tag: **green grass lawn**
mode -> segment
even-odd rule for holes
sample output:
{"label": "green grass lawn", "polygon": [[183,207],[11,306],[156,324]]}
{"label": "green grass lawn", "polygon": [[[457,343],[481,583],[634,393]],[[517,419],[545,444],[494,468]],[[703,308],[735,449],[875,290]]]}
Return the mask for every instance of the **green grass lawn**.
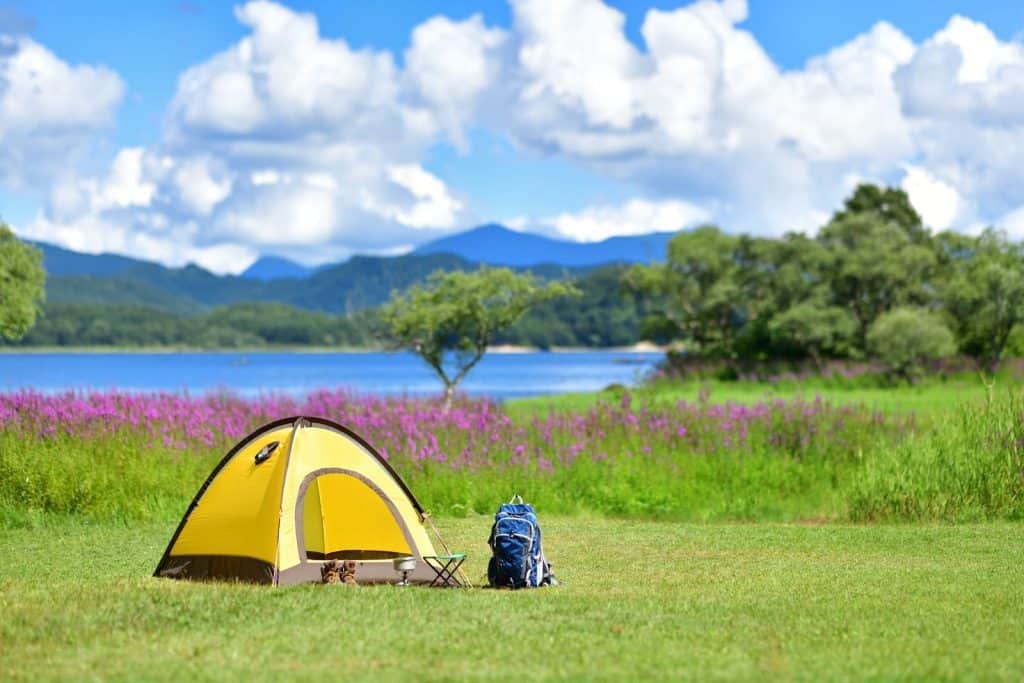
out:
{"label": "green grass lawn", "polygon": [[[176,582],[149,576],[175,526],[172,522],[119,526],[55,520],[46,528],[0,530],[0,680],[76,679],[370,680],[553,679],[598,680],[663,679],[832,680],[1024,680],[1024,525],[1003,523],[979,525],[874,525],[687,524],[544,516],[547,549],[563,587],[523,592],[379,587],[346,588],[313,586],[282,588]],[[468,551],[470,576],[478,581],[484,573],[490,518],[476,516],[439,522],[452,547]]]}
{"label": "green grass lawn", "polygon": [[[754,403],[767,400],[800,398],[811,401],[817,398],[839,405],[862,405],[881,412],[903,414],[913,413],[929,418],[953,410],[965,403],[983,403],[987,395],[986,387],[977,376],[966,375],[942,381],[934,379],[919,385],[879,386],[845,386],[841,384],[812,381],[802,385],[794,382],[758,382],[694,381],[638,387],[633,392],[634,399],[643,403],[656,405],[681,401],[695,402],[703,396],[714,403]],[[584,410],[600,400],[617,400],[613,391],[588,393],[564,394],[509,401],[509,408],[518,413],[542,412],[553,409],[564,410]],[[1006,395],[1020,384],[1001,377],[994,387],[996,395]]]}

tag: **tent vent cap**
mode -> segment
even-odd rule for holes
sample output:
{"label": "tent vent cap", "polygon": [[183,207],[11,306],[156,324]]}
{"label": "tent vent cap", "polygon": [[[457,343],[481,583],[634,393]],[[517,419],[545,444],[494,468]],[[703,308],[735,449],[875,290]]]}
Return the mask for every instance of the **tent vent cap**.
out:
{"label": "tent vent cap", "polygon": [[275,441],[268,444],[258,451],[254,457],[254,462],[257,466],[269,459],[279,445],[279,441]]}

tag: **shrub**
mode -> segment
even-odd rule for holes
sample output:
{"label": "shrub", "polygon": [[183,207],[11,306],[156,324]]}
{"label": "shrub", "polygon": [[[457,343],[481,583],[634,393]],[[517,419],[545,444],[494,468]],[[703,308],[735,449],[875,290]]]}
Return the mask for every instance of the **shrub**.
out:
{"label": "shrub", "polygon": [[880,316],[872,325],[868,334],[868,345],[873,354],[883,362],[894,376],[912,381],[919,373],[924,362],[952,356],[957,349],[951,332],[940,319],[925,310],[912,308],[897,308]]}

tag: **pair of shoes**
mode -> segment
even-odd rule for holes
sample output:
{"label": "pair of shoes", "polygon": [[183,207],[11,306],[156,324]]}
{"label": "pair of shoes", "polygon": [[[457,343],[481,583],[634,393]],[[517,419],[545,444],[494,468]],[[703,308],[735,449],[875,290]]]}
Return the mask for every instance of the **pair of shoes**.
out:
{"label": "pair of shoes", "polygon": [[352,585],[358,585],[355,578],[356,563],[352,560],[346,560],[342,562],[335,560],[331,560],[321,565],[321,583],[331,585],[337,584]]}

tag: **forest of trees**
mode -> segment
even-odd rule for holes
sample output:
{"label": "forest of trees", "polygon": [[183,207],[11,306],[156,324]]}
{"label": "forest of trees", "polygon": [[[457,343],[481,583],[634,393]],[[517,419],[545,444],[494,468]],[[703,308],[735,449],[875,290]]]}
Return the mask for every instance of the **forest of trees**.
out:
{"label": "forest of trees", "polygon": [[814,238],[800,233],[771,238],[727,234],[712,225],[681,233],[671,241],[666,262],[632,268],[625,279],[629,287],[653,306],[655,313],[646,320],[647,333],[684,340],[690,356],[743,360],[791,358],[881,358],[897,373],[906,374],[922,361],[960,353],[977,358],[983,365],[992,365],[1004,356],[1024,315],[1024,252],[1001,232],[990,229],[977,236],[946,232],[935,235],[928,231],[903,190],[862,184]]}
{"label": "forest of trees", "polygon": [[376,344],[372,334],[373,311],[351,316],[340,316],[304,310],[283,304],[269,303],[238,304],[215,308],[197,315],[187,315],[133,305],[48,303],[33,328],[16,344],[22,346],[112,346],[116,347],[171,346],[214,349],[219,348],[254,348],[273,345],[364,347]]}
{"label": "forest of trees", "polygon": [[[7,343],[22,346],[173,346],[203,348],[254,348],[279,345],[363,347],[380,345],[377,308],[367,308],[350,315],[337,315],[307,310],[284,304],[259,302],[220,306],[201,313],[179,312],[141,305],[47,302],[35,325],[21,341]],[[622,294],[623,265],[597,268],[573,280],[583,293],[578,299],[547,301],[530,310],[517,324],[497,335],[496,342],[548,348],[554,346],[581,346],[604,347],[636,343],[646,309],[636,298]]]}

